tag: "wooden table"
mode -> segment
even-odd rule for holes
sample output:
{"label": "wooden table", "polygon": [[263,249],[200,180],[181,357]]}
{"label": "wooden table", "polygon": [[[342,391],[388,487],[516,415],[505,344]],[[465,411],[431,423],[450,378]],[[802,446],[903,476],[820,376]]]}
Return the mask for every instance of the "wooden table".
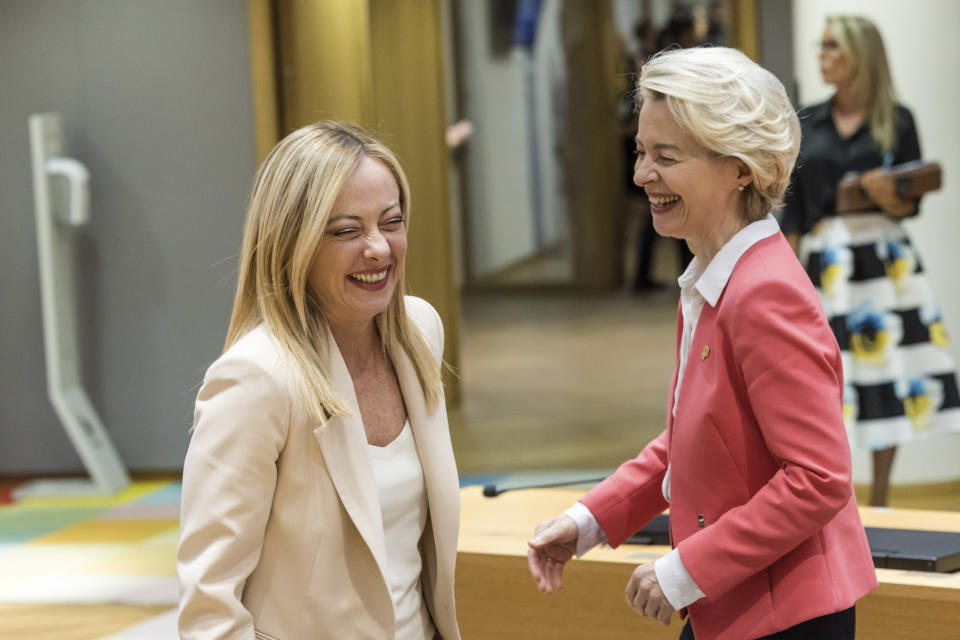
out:
{"label": "wooden table", "polygon": [[[495,498],[484,498],[480,487],[467,487],[461,491],[462,509],[456,584],[458,618],[464,640],[561,638],[594,639],[677,639],[682,623],[676,614],[668,628],[632,611],[624,600],[624,586],[636,565],[654,560],[670,550],[663,546],[622,546],[618,549],[596,548],[582,559],[571,561],[565,569],[564,588],[550,596],[541,595],[536,588],[526,566],[526,544],[538,522],[562,512],[581,496],[584,490],[546,489],[509,492]],[[880,587],[857,603],[857,638],[864,640],[960,640],[960,573],[942,574],[923,572],[877,569]],[[876,509],[863,507],[860,512],[865,526],[953,531],[960,532],[960,512]]]}

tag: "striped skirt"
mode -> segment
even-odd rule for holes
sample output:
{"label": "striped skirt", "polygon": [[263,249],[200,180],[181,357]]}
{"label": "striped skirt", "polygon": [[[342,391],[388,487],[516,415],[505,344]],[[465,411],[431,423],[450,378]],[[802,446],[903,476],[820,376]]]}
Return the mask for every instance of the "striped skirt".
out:
{"label": "striped skirt", "polygon": [[942,319],[917,252],[898,223],[879,213],[869,213],[825,218],[801,241],[800,258],[818,291],[822,304],[842,352],[845,383],[843,412],[852,445],[860,448],[881,449],[948,431],[960,431],[960,404],[954,359]]}

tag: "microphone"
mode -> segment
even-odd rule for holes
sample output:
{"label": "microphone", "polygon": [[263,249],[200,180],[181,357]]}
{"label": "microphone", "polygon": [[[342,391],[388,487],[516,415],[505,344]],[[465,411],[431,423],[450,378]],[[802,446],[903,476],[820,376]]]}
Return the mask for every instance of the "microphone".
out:
{"label": "microphone", "polygon": [[[494,483],[488,483],[483,486],[483,495],[488,498],[494,498],[508,491],[569,486],[599,482],[605,480],[611,473],[607,473],[603,475],[588,475],[573,477],[567,475],[563,478],[548,482],[528,483],[518,483],[505,486]],[[657,516],[649,523],[628,539],[625,544],[670,546],[669,519],[668,514],[664,513]]]}
{"label": "microphone", "polygon": [[483,490],[483,496],[490,498],[496,497],[508,491],[531,489],[548,488],[560,487],[594,483],[600,482],[608,477],[609,473],[602,475],[592,475],[572,478],[568,476],[562,480],[557,480],[549,482],[526,483],[522,483],[504,486],[496,483],[489,483],[484,485]]}

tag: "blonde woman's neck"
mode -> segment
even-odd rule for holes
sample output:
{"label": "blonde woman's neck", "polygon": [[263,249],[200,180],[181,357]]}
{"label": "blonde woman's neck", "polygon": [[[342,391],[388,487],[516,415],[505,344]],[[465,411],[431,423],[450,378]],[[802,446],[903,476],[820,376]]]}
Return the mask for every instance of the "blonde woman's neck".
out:
{"label": "blonde woman's neck", "polygon": [[842,139],[849,139],[856,133],[868,118],[868,114],[866,110],[853,95],[849,89],[841,90],[839,84],[833,100],[831,115],[836,129]]}
{"label": "blonde woman's neck", "polygon": [[368,368],[372,364],[381,360],[384,354],[382,342],[373,319],[366,323],[354,323],[331,325],[330,330],[343,358],[351,373]]}
{"label": "blonde woman's neck", "polygon": [[838,84],[832,102],[832,110],[841,115],[865,114],[866,109],[862,102],[854,93],[852,89],[849,85]]}

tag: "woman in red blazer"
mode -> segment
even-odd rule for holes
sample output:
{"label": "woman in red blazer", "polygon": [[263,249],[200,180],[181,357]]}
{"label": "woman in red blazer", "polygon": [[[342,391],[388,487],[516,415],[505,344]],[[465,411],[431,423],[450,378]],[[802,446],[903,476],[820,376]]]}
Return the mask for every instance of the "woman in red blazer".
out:
{"label": "woman in red blazer", "polygon": [[625,588],[631,607],[668,625],[675,609],[688,618],[681,640],[777,638],[854,639],[854,602],[878,585],[852,489],[850,453],[842,417],[842,369],[840,353],[817,296],[771,213],[781,202],[799,147],[799,122],[779,80],[735,50],[717,47],[667,51],[646,62],[637,88],[639,118],[635,182],[646,189],[658,234],[685,239],[696,257],[679,280],[681,292],[677,340],[677,363],[667,405],[667,430],[627,462],[568,511],[539,525],[528,552],[529,567],[539,589],[548,594],[561,586],[564,562],[604,541],[615,547],[669,506],[672,552],[654,562],[638,566]]}

